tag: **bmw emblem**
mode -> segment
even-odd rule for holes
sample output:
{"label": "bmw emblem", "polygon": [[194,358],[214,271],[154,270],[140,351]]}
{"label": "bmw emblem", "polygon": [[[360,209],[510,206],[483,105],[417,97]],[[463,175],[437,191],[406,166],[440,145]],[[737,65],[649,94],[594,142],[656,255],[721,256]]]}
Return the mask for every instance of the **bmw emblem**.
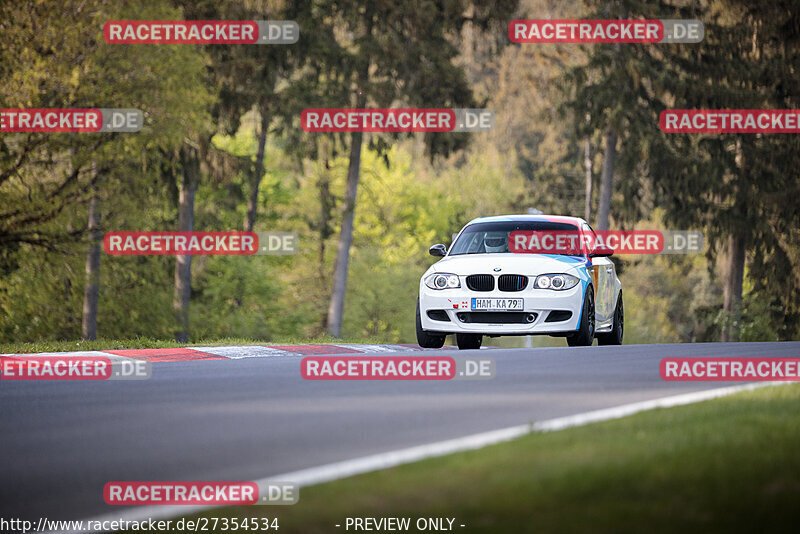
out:
{"label": "bmw emblem", "polygon": [[495,272],[500,272],[502,269],[500,267],[496,267],[492,270]]}

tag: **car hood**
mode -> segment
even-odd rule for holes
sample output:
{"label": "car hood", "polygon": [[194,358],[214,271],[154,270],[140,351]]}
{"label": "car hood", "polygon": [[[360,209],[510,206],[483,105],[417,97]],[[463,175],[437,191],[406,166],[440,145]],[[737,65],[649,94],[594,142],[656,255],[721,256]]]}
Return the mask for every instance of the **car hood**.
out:
{"label": "car hood", "polygon": [[531,276],[548,273],[569,273],[586,267],[586,259],[581,257],[557,255],[499,253],[501,254],[477,254],[449,256],[432,265],[428,272],[445,272],[460,275],[478,274],[482,273],[489,274],[521,274]]}

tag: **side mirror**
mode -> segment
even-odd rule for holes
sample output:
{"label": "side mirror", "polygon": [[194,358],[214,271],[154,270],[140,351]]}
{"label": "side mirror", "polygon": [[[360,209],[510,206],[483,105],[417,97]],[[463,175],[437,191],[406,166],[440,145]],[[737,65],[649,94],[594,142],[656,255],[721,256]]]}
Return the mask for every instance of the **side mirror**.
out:
{"label": "side mirror", "polygon": [[589,257],[608,257],[613,255],[614,251],[612,248],[602,245],[598,245],[589,253]]}
{"label": "side mirror", "polygon": [[444,257],[447,253],[445,245],[441,244],[436,244],[429,248],[429,255],[436,257]]}

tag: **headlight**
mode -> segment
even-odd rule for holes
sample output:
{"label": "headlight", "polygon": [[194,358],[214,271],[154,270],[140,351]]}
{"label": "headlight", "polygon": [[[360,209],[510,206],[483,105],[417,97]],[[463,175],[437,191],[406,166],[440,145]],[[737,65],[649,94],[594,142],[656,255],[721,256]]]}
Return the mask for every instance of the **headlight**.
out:
{"label": "headlight", "polygon": [[425,285],[430,288],[436,290],[456,288],[460,288],[460,282],[458,276],[454,274],[444,273],[435,273],[428,276],[425,280]]}
{"label": "headlight", "polygon": [[537,289],[548,289],[557,290],[557,291],[570,289],[578,284],[579,280],[577,277],[567,274],[546,274],[537,276],[534,282],[533,287]]}

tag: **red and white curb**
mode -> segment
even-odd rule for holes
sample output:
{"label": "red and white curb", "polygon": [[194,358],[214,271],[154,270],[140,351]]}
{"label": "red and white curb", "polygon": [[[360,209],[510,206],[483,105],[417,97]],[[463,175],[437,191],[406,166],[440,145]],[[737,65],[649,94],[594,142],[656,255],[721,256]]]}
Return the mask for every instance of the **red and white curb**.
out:
{"label": "red and white curb", "polygon": [[[321,355],[411,352],[424,350],[419,345],[409,344],[317,344],[319,345],[230,346],[141,349],[130,349],[95,351],[58,352],[23,354],[0,354],[0,356],[29,357],[73,357],[100,356],[109,358],[112,362],[129,359],[144,360],[151,362],[176,362],[275,357],[280,356],[298,356]],[[445,345],[444,349],[455,349]]]}

